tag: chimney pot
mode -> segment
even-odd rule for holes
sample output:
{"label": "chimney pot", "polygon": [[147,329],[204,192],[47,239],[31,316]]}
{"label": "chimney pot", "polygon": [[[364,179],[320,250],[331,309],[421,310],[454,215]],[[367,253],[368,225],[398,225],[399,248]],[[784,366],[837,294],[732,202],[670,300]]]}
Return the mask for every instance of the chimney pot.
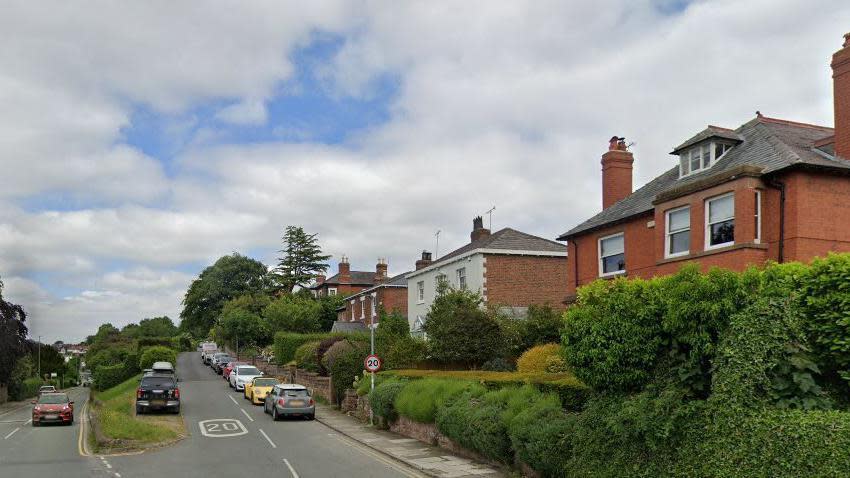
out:
{"label": "chimney pot", "polygon": [[376,271],[374,281],[375,285],[385,282],[387,278],[387,271],[388,267],[385,259],[379,258],[376,267]]}
{"label": "chimney pot", "polygon": [[602,170],[603,210],[632,193],[632,171],[634,159],[632,154],[628,149],[624,137],[613,136],[609,141],[609,148],[601,157]]}
{"label": "chimney pot", "polygon": [[850,158],[850,33],[845,34],[842,48],[833,55],[831,65],[833,72],[834,112],[834,146],[836,155],[846,159]]}
{"label": "chimney pot", "polygon": [[483,227],[483,220],[482,216],[478,216],[473,219],[473,229],[470,235],[472,243],[480,239],[485,238],[490,236],[491,231]]}
{"label": "chimney pot", "polygon": [[350,265],[347,256],[343,255],[340,261],[339,266],[339,275],[338,279],[339,283],[351,283]]}
{"label": "chimney pot", "polygon": [[419,270],[426,267],[432,263],[432,255],[430,252],[423,250],[422,252],[421,259],[417,260],[415,264],[415,270]]}

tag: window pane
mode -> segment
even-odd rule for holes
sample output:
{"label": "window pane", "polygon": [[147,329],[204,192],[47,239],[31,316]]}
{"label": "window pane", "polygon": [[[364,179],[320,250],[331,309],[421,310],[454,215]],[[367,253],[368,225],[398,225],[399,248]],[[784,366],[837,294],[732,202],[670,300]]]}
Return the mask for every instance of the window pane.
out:
{"label": "window pane", "polygon": [[624,271],[625,269],[624,254],[622,253],[602,258],[602,263],[603,273],[610,273],[620,271]]}
{"label": "window pane", "polygon": [[734,197],[730,195],[725,197],[709,201],[709,223],[713,223],[733,218],[734,216]]}
{"label": "window pane", "polygon": [[692,172],[700,169],[700,152],[699,148],[690,151],[690,169]]}
{"label": "window pane", "polygon": [[702,152],[702,167],[707,169],[710,165],[710,147],[711,146],[707,145],[701,148]]}
{"label": "window pane", "polygon": [[710,225],[710,245],[716,245],[726,243],[734,242],[734,220],[728,220],[718,223]]}
{"label": "window pane", "polygon": [[672,232],[678,231],[684,229],[689,229],[690,223],[690,213],[689,208],[686,208],[675,211],[668,213],[669,227],[669,231]]}
{"label": "window pane", "polygon": [[670,248],[669,253],[674,254],[688,252],[690,247],[690,231],[685,231],[676,233],[670,235]]}
{"label": "window pane", "polygon": [[601,240],[601,253],[602,257],[616,254],[620,254],[624,253],[623,234],[611,237]]}

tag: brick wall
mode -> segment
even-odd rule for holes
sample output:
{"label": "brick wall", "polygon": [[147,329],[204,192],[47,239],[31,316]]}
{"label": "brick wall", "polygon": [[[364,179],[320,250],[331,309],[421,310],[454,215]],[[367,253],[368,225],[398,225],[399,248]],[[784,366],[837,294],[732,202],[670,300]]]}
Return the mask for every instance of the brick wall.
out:
{"label": "brick wall", "polygon": [[[407,287],[380,287],[374,291],[376,304],[376,314],[382,306],[389,313],[396,311],[407,317]],[[352,321],[352,311],[354,320],[368,324],[371,316],[373,298],[370,292],[364,295],[357,295],[353,297],[347,298],[344,304],[344,310],[339,311],[337,315],[337,320],[344,321]],[[364,314],[361,321],[361,297],[366,298],[362,301]],[[352,308],[351,300],[356,301]]]}
{"label": "brick wall", "polygon": [[528,256],[485,254],[484,293],[488,303],[514,307],[526,307],[534,304],[539,305],[548,304],[560,308],[566,296],[567,272],[567,257]]}

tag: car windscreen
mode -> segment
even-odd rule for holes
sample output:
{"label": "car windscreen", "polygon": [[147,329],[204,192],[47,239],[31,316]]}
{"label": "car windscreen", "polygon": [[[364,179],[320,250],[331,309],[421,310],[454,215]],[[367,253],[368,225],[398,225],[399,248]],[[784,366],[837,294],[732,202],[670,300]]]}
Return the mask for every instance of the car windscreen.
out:
{"label": "car windscreen", "polygon": [[174,379],[167,377],[144,377],[141,381],[141,388],[166,388],[174,386]]}
{"label": "car windscreen", "polygon": [[306,389],[286,389],[288,390],[284,390],[284,396],[289,397],[309,397],[309,394]]}
{"label": "car windscreen", "polygon": [[65,394],[43,394],[38,400],[38,404],[63,404],[69,402],[68,396]]}
{"label": "car windscreen", "polygon": [[260,371],[255,367],[238,367],[237,370],[238,370],[237,374],[240,375],[259,375]]}
{"label": "car windscreen", "polygon": [[38,390],[43,391],[55,391],[55,387],[53,386],[43,386]]}
{"label": "car windscreen", "polygon": [[254,386],[259,387],[264,387],[273,386],[277,384],[279,382],[275,379],[271,378],[259,378],[254,380]]}
{"label": "car windscreen", "polygon": [[228,356],[220,356],[215,360],[219,363],[226,363],[232,361],[232,358]]}

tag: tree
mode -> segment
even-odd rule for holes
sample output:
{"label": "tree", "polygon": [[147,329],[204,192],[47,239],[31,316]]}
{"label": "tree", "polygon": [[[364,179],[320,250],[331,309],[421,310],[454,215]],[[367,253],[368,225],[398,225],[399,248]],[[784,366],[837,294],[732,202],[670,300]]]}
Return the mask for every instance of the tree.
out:
{"label": "tree", "polygon": [[320,328],[319,318],[322,311],[320,303],[311,297],[300,294],[282,296],[269,304],[264,310],[263,314],[273,332],[284,331],[288,332],[305,333],[317,332]]}
{"label": "tree", "polygon": [[299,226],[287,226],[282,238],[283,244],[283,249],[278,251],[284,255],[279,260],[278,265],[274,270],[274,279],[279,289],[288,292],[292,292],[296,286],[304,286],[317,275],[325,272],[329,266],[325,263],[331,256],[323,255],[317,239],[317,234],[308,234]]}
{"label": "tree", "polygon": [[269,278],[266,266],[258,261],[235,253],[220,258],[213,265],[206,268],[197,279],[193,281],[186,293],[183,302],[184,307],[180,315],[181,319],[180,329],[189,332],[195,337],[205,337],[218,318],[225,303],[230,300],[246,294],[258,294],[266,291]]}
{"label": "tree", "polygon": [[[65,362],[61,354],[53,347],[49,345],[43,344],[39,347],[34,347],[31,353],[33,363],[36,364],[36,370],[37,372],[39,363],[42,376],[57,372],[57,376],[59,376],[64,372]],[[40,363],[39,360],[39,354],[40,356]]]}
{"label": "tree", "polygon": [[268,306],[272,299],[267,294],[246,294],[226,302],[222,310],[222,315],[225,315],[232,310],[237,309],[245,310],[256,315],[261,315],[263,310]]}
{"label": "tree", "polygon": [[167,316],[163,316],[161,317],[147,318],[140,321],[139,326],[138,335],[145,337],[171,337],[176,335],[178,330],[171,319]]}
{"label": "tree", "polygon": [[[4,300],[2,294],[3,284],[0,280],[0,370],[11,371],[20,357],[26,354],[27,350],[27,334],[28,330],[24,323],[26,319],[26,314],[22,306],[11,303]],[[8,383],[8,372],[0,375],[0,383]]]}
{"label": "tree", "polygon": [[500,355],[504,347],[504,341],[499,323],[480,308],[482,300],[479,294],[463,290],[456,290],[440,287],[436,298],[429,311],[423,328],[429,339],[429,352],[435,360],[448,364],[460,364],[468,366],[476,366]]}
{"label": "tree", "polygon": [[220,324],[220,329],[224,339],[234,345],[238,343],[240,347],[249,345],[260,346],[266,346],[270,341],[270,335],[268,327],[259,316],[243,309],[232,309],[222,317]]}
{"label": "tree", "polygon": [[345,296],[339,295],[329,295],[317,297],[315,301],[319,303],[321,310],[318,318],[319,324],[319,329],[326,332],[331,330],[333,323],[337,320],[338,316],[337,309],[345,303]]}

